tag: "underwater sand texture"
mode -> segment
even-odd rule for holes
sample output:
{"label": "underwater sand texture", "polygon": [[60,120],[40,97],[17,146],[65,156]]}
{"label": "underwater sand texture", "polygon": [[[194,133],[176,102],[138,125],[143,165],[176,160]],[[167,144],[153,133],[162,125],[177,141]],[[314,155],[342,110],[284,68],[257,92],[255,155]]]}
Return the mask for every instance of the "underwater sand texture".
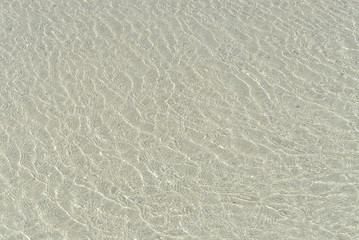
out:
{"label": "underwater sand texture", "polygon": [[266,0],[35,0],[0,0],[0,240],[76,240],[81,239],[102,240],[179,240],[183,239],[224,240],[284,240],[305,239],[342,240],[359,239],[359,2],[355,0],[306,0],[300,1]]}

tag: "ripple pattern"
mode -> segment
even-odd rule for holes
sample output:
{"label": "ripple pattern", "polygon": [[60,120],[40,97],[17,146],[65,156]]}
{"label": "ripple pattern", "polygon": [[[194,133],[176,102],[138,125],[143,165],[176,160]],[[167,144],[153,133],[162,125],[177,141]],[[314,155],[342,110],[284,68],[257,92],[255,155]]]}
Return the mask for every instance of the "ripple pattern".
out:
{"label": "ripple pattern", "polygon": [[130,240],[165,239],[323,239],[359,239],[359,4],[356,0],[305,1],[261,0],[202,0],[196,1],[176,0],[72,0],[66,1],[44,0],[0,0],[0,238],[5,240],[78,239]]}

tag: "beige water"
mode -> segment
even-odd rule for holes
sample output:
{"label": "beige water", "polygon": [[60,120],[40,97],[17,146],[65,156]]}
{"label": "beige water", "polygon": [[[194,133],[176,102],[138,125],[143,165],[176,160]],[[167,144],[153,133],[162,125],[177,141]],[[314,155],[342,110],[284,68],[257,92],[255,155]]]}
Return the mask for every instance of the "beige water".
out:
{"label": "beige water", "polygon": [[97,0],[0,0],[0,240],[78,239],[105,240],[190,239],[261,239],[265,240],[314,239],[359,239],[359,3],[355,0],[290,1],[268,0],[202,0],[198,1],[176,0],[139,1],[131,0]]}

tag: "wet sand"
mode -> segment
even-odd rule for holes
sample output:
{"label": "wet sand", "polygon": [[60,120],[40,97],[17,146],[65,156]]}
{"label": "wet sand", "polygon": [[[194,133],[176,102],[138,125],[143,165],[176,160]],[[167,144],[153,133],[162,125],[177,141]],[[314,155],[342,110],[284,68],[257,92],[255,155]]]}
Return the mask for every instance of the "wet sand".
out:
{"label": "wet sand", "polygon": [[16,1],[0,0],[0,240],[79,239],[105,240],[190,239],[247,239],[280,240],[301,239],[346,240],[359,238],[359,1],[330,1],[228,0],[198,1],[74,0],[68,1],[22,0]]}

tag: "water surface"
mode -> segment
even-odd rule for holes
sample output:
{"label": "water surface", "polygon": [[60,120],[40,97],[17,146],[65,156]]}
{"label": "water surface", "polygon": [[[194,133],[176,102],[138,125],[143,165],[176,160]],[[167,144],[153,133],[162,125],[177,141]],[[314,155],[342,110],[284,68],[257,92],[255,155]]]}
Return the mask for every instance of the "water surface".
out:
{"label": "water surface", "polygon": [[359,130],[359,1],[343,1],[215,0],[209,1],[163,0],[153,1],[117,0],[72,0],[66,1],[24,0],[14,1],[0,0],[0,239],[42,239],[142,240],[153,239],[274,239],[359,239]]}

